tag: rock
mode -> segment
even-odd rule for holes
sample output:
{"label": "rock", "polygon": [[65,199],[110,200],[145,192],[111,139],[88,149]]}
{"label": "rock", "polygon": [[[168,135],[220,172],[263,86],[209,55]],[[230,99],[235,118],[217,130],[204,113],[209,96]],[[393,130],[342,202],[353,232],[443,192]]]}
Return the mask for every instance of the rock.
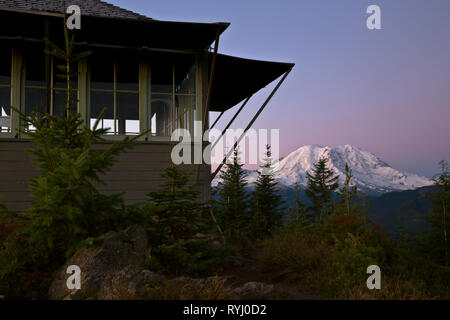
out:
{"label": "rock", "polygon": [[[127,278],[126,270],[131,271],[142,279],[152,278],[152,276],[143,271],[142,267],[149,262],[150,256],[150,249],[147,237],[146,231],[143,227],[135,225],[130,227],[123,231],[118,232],[112,231],[105,234],[101,243],[97,245],[83,247],[79,250],[61,267],[54,273],[52,283],[49,290],[49,299],[98,299],[101,290],[103,297],[113,298],[113,295],[107,295],[102,286],[112,286],[117,293],[132,292],[140,292],[140,287],[135,283],[135,288],[131,283],[126,286],[123,282]],[[68,290],[66,283],[69,276],[66,272],[68,266],[75,265],[80,267],[81,271],[81,289],[77,290]],[[140,266],[141,270],[137,270]]]}
{"label": "rock", "polygon": [[228,279],[225,277],[213,276],[206,278],[192,278],[183,276],[181,277],[180,277],[169,280],[170,283],[172,283],[176,286],[210,286],[213,282],[218,281],[222,281]]}
{"label": "rock", "polygon": [[243,300],[248,299],[270,299],[273,295],[276,287],[272,284],[267,284],[260,282],[249,282],[244,284],[244,285],[234,289],[234,292],[236,296]]}
{"label": "rock", "polygon": [[141,299],[145,298],[148,288],[161,285],[164,279],[161,275],[158,274],[134,265],[129,265],[117,273],[109,276],[104,280],[97,296],[97,299],[107,300],[126,299]]}

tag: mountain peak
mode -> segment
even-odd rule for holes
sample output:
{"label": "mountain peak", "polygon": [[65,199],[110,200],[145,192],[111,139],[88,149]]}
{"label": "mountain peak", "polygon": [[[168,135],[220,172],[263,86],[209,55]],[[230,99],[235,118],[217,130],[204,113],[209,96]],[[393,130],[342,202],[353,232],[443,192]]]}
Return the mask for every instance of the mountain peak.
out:
{"label": "mountain peak", "polygon": [[[294,187],[297,182],[304,187],[307,185],[306,173],[311,171],[315,163],[324,156],[328,158],[328,167],[338,175],[340,186],[345,182],[345,167],[346,163],[352,171],[353,176],[352,183],[357,186],[359,190],[371,195],[378,195],[389,192],[395,191],[410,190],[433,184],[431,180],[425,177],[400,171],[393,168],[374,154],[359,147],[348,144],[333,147],[318,145],[307,145],[300,147],[283,158],[277,163],[274,171],[274,179],[283,187]],[[247,170],[247,179],[250,185],[254,183],[258,176],[257,171]],[[214,186],[220,178],[216,178],[212,183]]]}
{"label": "mountain peak", "polygon": [[[275,175],[276,180],[281,184],[285,186],[293,186],[297,182],[306,186],[306,174],[320,158],[325,156],[329,159],[328,166],[340,177],[339,180],[341,184],[345,181],[345,165],[347,164],[352,171],[354,184],[361,190],[370,193],[380,194],[386,192],[413,189],[432,184],[428,178],[413,174],[405,173],[395,169],[370,152],[349,144],[334,147],[318,145],[306,145],[299,148],[288,155],[279,161]],[[249,180],[253,180],[251,176]]]}

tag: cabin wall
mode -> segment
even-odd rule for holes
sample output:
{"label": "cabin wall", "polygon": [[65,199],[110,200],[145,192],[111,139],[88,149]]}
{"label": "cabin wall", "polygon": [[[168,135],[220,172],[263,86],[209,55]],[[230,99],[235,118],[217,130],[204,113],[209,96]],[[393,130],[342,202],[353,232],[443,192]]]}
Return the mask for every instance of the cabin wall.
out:
{"label": "cabin wall", "polygon": [[[106,195],[125,191],[124,199],[127,205],[147,200],[147,194],[151,191],[156,190],[164,180],[161,176],[163,169],[171,164],[170,144],[166,142],[144,142],[133,149],[119,157],[117,162],[109,173],[101,177],[106,185],[98,185],[99,190]],[[32,148],[31,142],[25,140],[9,139],[0,139],[0,200],[4,202],[9,210],[20,211],[29,208],[31,200],[28,186],[31,179],[40,173],[25,150]],[[210,198],[210,176],[211,169],[209,165],[202,165],[199,177],[199,188],[201,200],[206,201]],[[191,179],[193,183],[196,176],[197,165],[181,165],[180,170],[191,172]],[[95,147],[103,148],[107,146],[106,142]]]}

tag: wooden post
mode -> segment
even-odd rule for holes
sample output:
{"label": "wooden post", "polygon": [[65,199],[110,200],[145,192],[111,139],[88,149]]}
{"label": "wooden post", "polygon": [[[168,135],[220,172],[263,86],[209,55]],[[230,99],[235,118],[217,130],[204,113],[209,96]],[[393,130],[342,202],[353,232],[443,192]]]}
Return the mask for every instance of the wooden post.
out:
{"label": "wooden post", "polygon": [[[151,105],[150,73],[150,66],[148,62],[149,61],[141,60],[139,64],[139,113],[140,133],[145,132],[149,130],[151,125],[151,117],[150,119],[151,111]],[[147,132],[145,137],[147,140],[151,133]]]}
{"label": "wooden post", "polygon": [[[12,62],[11,85],[11,105],[15,107],[20,110],[24,111],[23,99],[24,93],[24,83],[23,79],[24,74],[23,61],[23,56],[21,50],[16,47],[14,47],[12,51]],[[11,133],[17,137],[19,135],[20,121],[19,115],[12,109],[10,113],[11,117]]]}
{"label": "wooden post", "polygon": [[52,94],[51,85],[51,58],[49,53],[50,47],[49,43],[50,39],[50,33],[49,22],[48,17],[45,17],[45,40],[46,38],[45,45],[45,61],[46,83],[46,97],[45,110],[44,108],[45,113],[50,113],[51,111],[51,98]]}

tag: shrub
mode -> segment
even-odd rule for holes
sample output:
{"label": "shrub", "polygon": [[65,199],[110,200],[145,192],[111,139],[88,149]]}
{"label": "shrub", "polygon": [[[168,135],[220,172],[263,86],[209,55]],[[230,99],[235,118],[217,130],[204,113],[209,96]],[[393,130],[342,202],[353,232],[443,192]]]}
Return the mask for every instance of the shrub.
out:
{"label": "shrub", "polygon": [[[418,256],[411,250],[406,250],[395,243],[375,224],[367,228],[364,220],[357,216],[337,216],[329,219],[326,223],[313,225],[308,228],[294,228],[290,227],[280,231],[271,239],[266,240],[264,253],[261,260],[265,270],[279,280],[294,281],[301,282],[323,298],[358,299],[448,299],[450,293],[448,285],[450,278],[450,270],[440,267]],[[381,290],[368,290],[366,286],[367,275],[366,270],[368,266],[373,264],[380,266],[382,271],[381,280]]]}
{"label": "shrub", "polygon": [[174,164],[165,169],[162,175],[165,180],[160,189],[149,194],[150,201],[142,210],[149,216],[150,236],[152,247],[152,256],[151,269],[168,274],[176,275],[183,274],[197,276],[212,273],[223,258],[222,251],[212,247],[215,231],[215,227],[204,205],[198,201],[199,192],[195,185],[188,185],[189,174],[180,171]]}

